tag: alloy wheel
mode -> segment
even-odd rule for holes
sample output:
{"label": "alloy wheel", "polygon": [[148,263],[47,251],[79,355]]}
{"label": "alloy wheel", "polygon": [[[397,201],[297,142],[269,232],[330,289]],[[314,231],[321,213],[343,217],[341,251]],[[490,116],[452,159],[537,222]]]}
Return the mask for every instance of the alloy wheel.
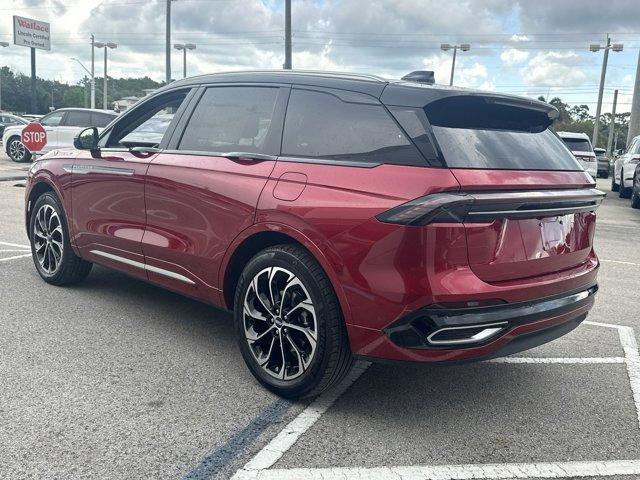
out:
{"label": "alloy wheel", "polygon": [[36,214],[35,221],[33,225],[33,242],[35,255],[38,262],[43,271],[48,274],[53,274],[58,268],[61,262],[63,253],[63,232],[61,222],[57,213],[51,205],[45,204],[40,207]]}
{"label": "alloy wheel", "polygon": [[19,160],[23,158],[25,154],[26,149],[24,145],[21,141],[17,140],[13,140],[9,145],[9,154],[12,159]]}
{"label": "alloy wheel", "polygon": [[243,322],[245,337],[255,360],[266,373],[279,380],[292,380],[303,374],[309,367],[315,355],[317,342],[317,321],[314,305],[306,288],[300,279],[293,273],[281,267],[270,267],[262,270],[254,276],[246,292],[243,307]]}

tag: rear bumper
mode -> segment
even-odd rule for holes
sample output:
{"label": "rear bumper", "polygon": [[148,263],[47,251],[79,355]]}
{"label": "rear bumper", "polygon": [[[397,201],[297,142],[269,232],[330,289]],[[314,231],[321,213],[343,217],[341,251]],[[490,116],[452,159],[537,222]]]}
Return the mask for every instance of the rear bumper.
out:
{"label": "rear bumper", "polygon": [[[399,320],[377,334],[369,329],[355,327],[358,331],[350,330],[350,335],[364,341],[363,347],[353,352],[357,355],[377,359],[396,361],[412,361],[434,363],[456,363],[482,360],[507,355],[535,347],[548,342],[571,331],[585,319],[594,302],[597,285],[593,285],[588,288],[542,299],[503,305],[457,309],[433,308],[421,309]],[[489,332],[478,336],[477,341],[473,336],[479,332]],[[469,332],[461,336],[460,332]]]}

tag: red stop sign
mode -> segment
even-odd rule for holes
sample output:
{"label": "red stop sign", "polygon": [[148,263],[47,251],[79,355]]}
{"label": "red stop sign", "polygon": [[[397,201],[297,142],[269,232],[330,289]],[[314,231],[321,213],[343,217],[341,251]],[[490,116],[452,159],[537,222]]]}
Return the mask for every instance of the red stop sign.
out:
{"label": "red stop sign", "polygon": [[21,132],[21,141],[30,152],[37,152],[42,150],[47,142],[47,134],[41,124],[33,122],[26,125]]}

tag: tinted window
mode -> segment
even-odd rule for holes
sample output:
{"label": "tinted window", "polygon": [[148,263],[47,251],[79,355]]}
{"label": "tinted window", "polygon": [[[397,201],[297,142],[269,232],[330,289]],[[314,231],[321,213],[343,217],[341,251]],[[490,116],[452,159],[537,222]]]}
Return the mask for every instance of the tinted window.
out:
{"label": "tinted window", "polygon": [[107,147],[133,147],[137,146],[156,147],[161,143],[175,113],[185,100],[188,90],[170,92],[148,100],[138,105],[133,109],[127,112],[114,124],[108,137],[104,137],[101,143],[105,142]]}
{"label": "tinted window", "polygon": [[428,131],[424,112],[420,109],[405,107],[389,107],[391,112],[401,126],[413,141],[430,165],[435,166],[442,166],[442,162],[439,160]]}
{"label": "tinted window", "polygon": [[94,127],[102,128],[109,124],[117,116],[113,115],[110,115],[103,113],[92,112],[91,117],[91,126],[96,126]]}
{"label": "tinted window", "polygon": [[207,89],[201,98],[186,126],[184,133],[179,145],[180,150],[215,152],[225,153],[230,152],[241,152],[271,154],[277,154],[277,144],[269,141],[279,88],[265,87],[213,87]]}
{"label": "tinted window", "polygon": [[382,105],[370,103],[358,103],[357,97],[350,102],[330,93],[298,89],[291,91],[285,122],[282,151],[283,155],[298,157],[341,160],[374,163],[390,163],[412,165],[425,165],[424,159],[398,127]]}
{"label": "tinted window", "polygon": [[56,112],[44,117],[39,121],[42,125],[54,127],[60,125],[61,122],[66,112]]}
{"label": "tinted window", "polygon": [[572,155],[565,147],[555,133],[547,129],[537,133],[531,133],[518,131],[496,130],[465,129],[433,126],[434,132],[448,166],[462,168],[536,170],[583,170]]}
{"label": "tinted window", "polygon": [[91,116],[90,112],[86,111],[69,111],[66,118],[65,123],[66,126],[86,127],[91,126]]}
{"label": "tinted window", "polygon": [[572,151],[589,152],[593,150],[590,143],[588,139],[574,138],[562,138],[568,149]]}

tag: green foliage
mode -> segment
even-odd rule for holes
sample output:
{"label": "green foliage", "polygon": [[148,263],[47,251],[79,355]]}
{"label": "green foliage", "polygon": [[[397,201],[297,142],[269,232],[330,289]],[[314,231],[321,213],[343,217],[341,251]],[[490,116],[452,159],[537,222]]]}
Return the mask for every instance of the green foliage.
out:
{"label": "green foliage", "polygon": [[[30,76],[15,71],[3,66],[0,70],[2,89],[2,109],[22,114],[27,113],[43,114],[48,112],[51,105],[55,108],[70,107],[89,107],[90,101],[90,81],[87,76],[74,85],[52,80],[47,80],[37,77],[36,82],[37,112],[31,112],[31,103]],[[122,78],[118,79],[108,78],[108,108],[112,109],[112,102],[126,96],[144,96],[144,89],[152,89],[159,88],[163,84],[146,77],[141,78]],[[103,78],[96,77],[96,108],[103,108]]]}

